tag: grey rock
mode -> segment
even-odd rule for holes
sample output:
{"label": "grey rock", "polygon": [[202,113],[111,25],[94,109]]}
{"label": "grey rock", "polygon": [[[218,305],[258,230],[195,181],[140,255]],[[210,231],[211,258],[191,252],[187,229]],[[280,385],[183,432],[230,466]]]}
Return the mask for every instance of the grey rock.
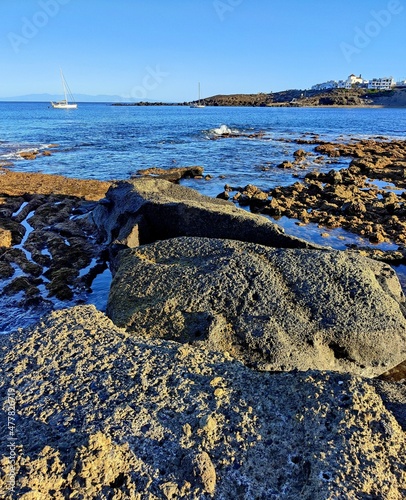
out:
{"label": "grey rock", "polygon": [[154,167],[146,169],[138,170],[137,174],[143,176],[151,176],[169,181],[170,182],[178,182],[184,178],[198,178],[203,176],[204,168],[199,166],[192,166],[188,167],[176,167],[168,169],[165,169]]}
{"label": "grey rock", "polygon": [[385,372],[406,359],[406,338],[405,299],[395,272],[387,265],[351,253],[300,249],[271,249],[260,245],[226,240],[184,237],[159,242],[120,252],[117,271],[112,283],[106,312],[115,324],[145,338],[162,338],[204,346],[210,349],[225,351],[246,364],[266,371],[309,370],[333,370],[371,377]]}
{"label": "grey rock", "polygon": [[9,435],[8,411],[16,405],[16,484],[14,494],[7,487],[9,464],[6,447],[0,462],[0,490],[5,500],[23,497],[49,499],[77,498],[192,499],[232,500],[236,498],[299,499],[324,500],[338,498],[403,498],[406,486],[404,433],[370,383],[360,378],[331,372],[283,373],[277,374],[256,372],[222,354],[163,340],[143,340],[114,326],[108,318],[89,305],[56,312],[44,318],[36,327],[13,334],[0,348],[0,394],[3,410],[0,414],[0,429],[6,440]]}
{"label": "grey rock", "polygon": [[148,178],[142,178],[129,181],[122,181],[110,188],[104,201],[94,210],[94,219],[107,243],[117,243],[131,248],[158,240],[182,236],[195,236],[232,239],[257,243],[273,247],[300,248],[316,248],[316,246],[298,238],[286,235],[282,229],[265,218],[235,207],[231,202],[205,196],[192,189],[160,179]]}

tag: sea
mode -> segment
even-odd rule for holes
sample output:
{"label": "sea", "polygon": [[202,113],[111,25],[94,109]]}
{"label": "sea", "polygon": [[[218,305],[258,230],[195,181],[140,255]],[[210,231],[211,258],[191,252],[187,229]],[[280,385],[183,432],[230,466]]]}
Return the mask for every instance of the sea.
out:
{"label": "sea", "polygon": [[[136,175],[139,170],[152,167],[168,168],[197,165],[204,167],[203,179],[182,180],[183,184],[209,196],[216,196],[223,191],[225,185],[238,186],[253,184],[264,190],[289,185],[303,178],[310,171],[316,170],[324,172],[349,166],[350,158],[332,158],[322,164],[315,162],[317,155],[310,156],[307,168],[281,169],[277,167],[283,160],[292,160],[294,152],[299,148],[314,153],[315,144],[303,144],[303,140],[315,139],[344,142],[354,139],[406,139],[406,108],[332,108],[218,107],[190,108],[186,106],[114,106],[110,103],[79,103],[78,108],[69,110],[53,109],[49,103],[0,102],[0,164],[17,171],[56,174],[74,178],[108,180],[123,180]],[[370,242],[342,229],[327,230],[312,223],[303,227],[282,216],[277,222],[289,233],[335,249],[344,249],[353,244],[371,246]],[[87,297],[87,301],[104,310],[107,298],[111,275],[106,273],[94,282],[94,294]],[[39,156],[34,160],[23,160],[20,152],[48,149],[50,145],[55,145],[50,156]],[[395,270],[406,289],[406,266],[398,266]],[[396,245],[387,243],[375,246],[384,249],[397,249]],[[25,326],[26,319],[22,318],[13,327]],[[0,288],[0,310],[4,307]],[[66,307],[65,303],[54,307]]]}

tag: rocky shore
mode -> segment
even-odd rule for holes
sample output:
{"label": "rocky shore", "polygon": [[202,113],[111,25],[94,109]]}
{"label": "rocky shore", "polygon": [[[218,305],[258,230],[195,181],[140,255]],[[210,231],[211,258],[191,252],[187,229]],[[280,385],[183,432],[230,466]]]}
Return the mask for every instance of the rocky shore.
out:
{"label": "rocky shore", "polygon": [[[32,326],[0,337],[0,428],[4,438],[0,463],[0,498],[49,499],[79,498],[116,499],[298,499],[368,498],[401,499],[406,496],[406,392],[404,363],[406,359],[406,300],[394,270],[388,265],[352,251],[334,251],[286,234],[280,227],[258,214],[243,210],[226,200],[208,198],[175,183],[183,176],[201,177],[204,172],[192,166],[181,172],[142,171],[143,176],[127,181],[104,183],[1,171],[0,181],[1,277],[9,283],[3,293],[21,293],[21,308],[43,299],[43,288],[63,301],[76,296],[81,286],[91,286],[92,276],[81,271],[109,262],[113,275],[106,313],[86,304],[50,312]],[[222,196],[253,206],[253,211],[275,211],[300,219],[300,210],[324,224],[324,216],[344,226],[342,218],[365,230],[372,217],[375,233],[398,242],[402,256],[405,214],[404,195],[371,186],[371,177],[395,184],[397,190],[404,189],[405,142],[364,141],[348,144],[315,144],[317,155],[347,155],[355,158],[347,170],[307,176],[304,182],[266,194],[256,188],[226,189]],[[288,168],[299,169],[307,154],[297,153]],[[354,209],[363,203],[366,211]]]}
{"label": "rocky shore", "polygon": [[226,185],[224,192],[219,194],[220,198],[232,200],[243,206],[250,206],[252,211],[270,215],[276,218],[283,216],[299,220],[302,225],[312,222],[328,229],[342,227],[367,239],[372,243],[393,242],[399,245],[398,251],[387,255],[388,260],[405,261],[406,254],[406,141],[364,140],[347,143],[324,143],[317,139],[302,140],[302,144],[315,144],[314,152],[307,152],[302,149],[297,150],[292,161],[285,161],[278,166],[282,169],[288,169],[299,173],[303,167],[307,167],[309,160],[324,162],[323,157],[333,158],[344,157],[352,158],[348,168],[322,173],[316,171],[308,173],[302,182],[297,182],[290,186],[276,188],[266,193],[252,185],[238,187]]}

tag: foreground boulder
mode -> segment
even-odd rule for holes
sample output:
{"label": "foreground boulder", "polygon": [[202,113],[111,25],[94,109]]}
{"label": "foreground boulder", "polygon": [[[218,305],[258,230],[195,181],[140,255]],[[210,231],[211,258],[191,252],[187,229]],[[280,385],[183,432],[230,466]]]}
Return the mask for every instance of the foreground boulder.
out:
{"label": "foreground boulder", "polygon": [[117,243],[132,247],[159,240],[182,236],[199,236],[215,238],[225,238],[252,242],[274,247],[297,248],[314,248],[315,246],[303,240],[285,234],[283,230],[263,217],[236,208],[232,203],[202,195],[195,190],[160,179],[148,178],[140,178],[135,180],[119,182],[108,191],[106,197],[94,212],[94,219],[107,243]]}
{"label": "foreground boulder", "polygon": [[112,284],[106,312],[114,323],[144,337],[159,337],[187,343],[194,342],[216,350],[226,351],[248,365],[265,370],[334,370],[369,376],[379,375],[406,359],[406,336],[405,299],[395,272],[388,266],[360,256],[336,251],[270,249],[263,246],[235,241],[200,238],[176,238],[120,252],[118,269]]}
{"label": "foreground boulder", "polygon": [[[106,317],[91,306],[82,306],[53,313],[34,328],[14,334],[0,350],[0,394],[3,410],[0,414],[0,428],[5,440],[0,461],[0,498],[55,499],[73,498],[146,499],[223,499],[247,498],[285,499],[381,498],[402,499],[406,488],[404,435],[396,419],[385,407],[380,396],[368,382],[348,375],[315,372],[272,374],[252,371],[225,355],[162,340],[141,340],[114,326]],[[6,441],[10,431],[9,411],[16,411],[15,484],[11,482],[9,452]]]}

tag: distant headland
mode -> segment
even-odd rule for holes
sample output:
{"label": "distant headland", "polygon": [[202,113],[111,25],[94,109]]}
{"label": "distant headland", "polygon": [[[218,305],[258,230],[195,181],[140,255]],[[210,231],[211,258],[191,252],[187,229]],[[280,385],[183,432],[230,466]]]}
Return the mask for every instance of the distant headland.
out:
{"label": "distant headland", "polygon": [[[201,99],[201,103],[207,106],[235,106],[258,107],[347,107],[406,107],[406,88],[394,88],[390,90],[378,90],[366,88],[332,88],[328,89],[316,89],[304,90],[296,89],[270,93],[217,95]],[[170,105],[181,106],[189,106],[192,102],[174,103],[157,102],[147,101],[146,102],[126,103],[124,102],[114,103],[113,106],[166,106]]]}

